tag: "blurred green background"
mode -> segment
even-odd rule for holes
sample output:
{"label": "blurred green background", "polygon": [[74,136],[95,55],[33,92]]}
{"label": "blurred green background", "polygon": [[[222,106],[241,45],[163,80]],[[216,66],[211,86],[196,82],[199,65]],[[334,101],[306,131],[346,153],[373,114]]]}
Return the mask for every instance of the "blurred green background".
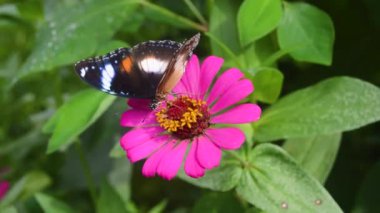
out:
{"label": "blurred green background", "polygon": [[[30,171],[39,171],[32,177],[39,177],[30,184],[30,188],[44,188],[49,185],[45,192],[60,198],[82,213],[93,209],[80,164],[77,147],[72,146],[66,151],[45,155],[49,135],[41,132],[42,127],[58,107],[76,92],[87,87],[75,74],[72,66],[66,63],[71,54],[64,55],[54,64],[47,63],[45,72],[24,73],[25,66],[39,66],[27,60],[28,56],[45,40],[36,41],[36,34],[47,19],[60,13],[65,20],[74,11],[65,11],[66,7],[78,2],[74,0],[22,0],[14,1],[0,0],[0,161],[0,168],[10,168],[1,178],[11,181],[14,185]],[[348,75],[362,79],[380,87],[380,0],[375,0],[318,0],[306,2],[316,6],[329,14],[335,24],[335,40],[332,66],[326,66],[296,62],[287,57],[280,59],[278,66],[285,76],[282,95],[313,84],[332,76]],[[213,194],[177,179],[167,182],[157,178],[151,179],[143,178],[141,174],[141,162],[132,168],[125,158],[110,158],[109,153],[121,134],[127,130],[119,128],[118,119],[126,106],[124,100],[118,99],[104,115],[81,135],[81,140],[97,185],[108,176],[117,183],[121,182],[120,177],[128,177],[132,184],[122,185],[128,190],[124,197],[130,201],[130,208],[145,212],[154,207],[159,211],[162,206],[166,211],[179,212],[196,211],[205,204],[198,200],[207,198],[212,204]],[[378,199],[380,171],[380,124],[376,123],[354,131],[344,133],[337,159],[332,171],[325,185],[327,189],[345,212],[361,212],[356,203],[370,203],[371,199]],[[107,16],[102,16],[96,30],[105,32],[97,39],[106,41],[91,47],[90,37],[83,37],[80,43],[61,44],[57,51],[73,47],[72,51],[83,51],[83,53],[76,52],[73,57],[89,57],[88,53],[103,54],[112,49],[149,40],[168,39],[180,41],[198,32],[167,20],[161,20],[154,10],[148,10],[143,6],[138,6],[137,12],[120,11],[120,17],[116,16],[107,25]],[[153,3],[183,16],[196,20],[183,1],[160,0]],[[16,205],[19,210],[27,212],[39,212],[42,208],[24,191],[22,196],[18,196]],[[220,207],[220,211],[229,212],[230,208],[235,210],[240,208],[235,197],[227,193],[218,193],[220,197],[233,203],[224,208],[221,202],[214,205]],[[211,54],[210,39],[204,35],[195,53],[201,57]],[[194,4],[208,20],[213,1],[194,0]],[[50,54],[55,54],[54,44],[46,43],[53,51],[45,53],[47,62]],[[58,40],[71,35],[68,33],[56,35]],[[117,7],[109,12],[118,12]],[[380,211],[379,206],[371,208]]]}
{"label": "blurred green background", "polygon": [[[354,76],[380,86],[380,43],[378,38],[380,38],[380,2],[375,0],[365,0],[361,1],[349,0],[338,0],[336,1],[308,1],[326,11],[331,17],[334,23],[336,35],[334,49],[333,64],[329,67],[312,66],[306,67],[298,67],[291,63],[285,63],[281,64],[285,73],[285,83],[284,90],[291,91],[297,88],[305,86],[318,81],[329,76],[345,75]],[[380,125],[378,122],[355,131],[344,133],[342,138],[341,145],[334,167],[326,183],[326,187],[345,212],[353,211],[358,193],[362,190],[368,190],[365,185],[365,181],[369,179],[368,175],[372,172],[372,176],[379,166],[380,154],[380,137],[379,133]],[[366,200],[378,199],[379,195],[374,194],[365,198]],[[380,185],[372,185],[373,189],[380,189]]]}

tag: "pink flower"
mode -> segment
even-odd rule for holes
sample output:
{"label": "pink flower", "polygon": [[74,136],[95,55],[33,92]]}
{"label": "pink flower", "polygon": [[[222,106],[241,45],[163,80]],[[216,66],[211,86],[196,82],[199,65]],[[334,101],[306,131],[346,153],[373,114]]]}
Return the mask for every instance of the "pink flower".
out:
{"label": "pink flower", "polygon": [[261,110],[258,105],[250,103],[240,104],[237,103],[251,94],[254,89],[250,80],[244,78],[243,73],[235,68],[230,69],[221,74],[210,90],[212,82],[223,63],[223,59],[213,56],[207,57],[200,67],[198,57],[193,54],[188,63],[184,75],[173,91],[176,97],[170,96],[153,111],[148,107],[151,100],[129,99],[128,104],[132,107],[121,115],[121,126],[135,128],[128,132],[120,139],[120,144],[127,154],[128,159],[133,163],[146,158],[142,171],[143,175],[147,177],[158,175],[169,180],[175,177],[182,164],[183,160],[186,154],[184,166],[185,173],[194,178],[202,177],[207,170],[217,167],[220,163],[222,155],[222,149],[227,150],[238,149],[245,140],[245,134],[237,127],[219,127],[218,124],[237,124],[254,122],[260,118]]}
{"label": "pink flower", "polygon": [[9,189],[10,185],[9,182],[5,181],[1,181],[0,184],[0,200],[4,197]]}

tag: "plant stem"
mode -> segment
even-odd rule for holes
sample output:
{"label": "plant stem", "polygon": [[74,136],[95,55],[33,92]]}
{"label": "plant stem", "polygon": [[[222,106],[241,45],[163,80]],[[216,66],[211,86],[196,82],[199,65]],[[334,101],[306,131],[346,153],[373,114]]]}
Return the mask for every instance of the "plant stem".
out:
{"label": "plant stem", "polygon": [[195,5],[193,4],[191,0],[184,0],[185,4],[187,5],[190,10],[195,16],[202,24],[207,25],[207,21],[206,20],[202,15]]}
{"label": "plant stem", "polygon": [[82,147],[81,142],[78,138],[77,141],[75,143],[76,150],[79,156],[83,172],[87,183],[88,189],[90,193],[91,199],[92,199],[95,206],[96,206],[96,193],[94,180],[92,176],[91,170]]}
{"label": "plant stem", "polygon": [[147,7],[159,13],[164,16],[168,17],[172,20],[176,20],[176,22],[181,23],[197,30],[203,32],[207,32],[208,30],[206,26],[196,23],[185,17],[179,15],[165,8],[155,4],[149,2],[144,0],[140,1],[140,2],[142,5]]}
{"label": "plant stem", "polygon": [[263,63],[263,66],[269,66],[273,64],[275,62],[281,58],[285,55],[289,53],[287,52],[289,51],[279,50],[273,54],[266,59]]}
{"label": "plant stem", "polygon": [[208,32],[206,32],[205,35],[209,37],[211,39],[221,48],[222,48],[225,53],[231,57],[240,69],[244,69],[245,68],[240,62],[238,58],[232,51],[229,47],[228,47],[221,41],[215,36],[212,34]]}

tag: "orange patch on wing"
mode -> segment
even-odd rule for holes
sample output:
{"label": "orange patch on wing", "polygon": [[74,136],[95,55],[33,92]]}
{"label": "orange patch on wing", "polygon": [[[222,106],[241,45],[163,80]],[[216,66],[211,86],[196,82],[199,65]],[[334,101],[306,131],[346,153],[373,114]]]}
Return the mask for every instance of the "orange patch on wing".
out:
{"label": "orange patch on wing", "polygon": [[131,57],[128,57],[122,60],[122,65],[124,69],[123,70],[128,73],[130,73],[132,70],[132,65],[133,65]]}

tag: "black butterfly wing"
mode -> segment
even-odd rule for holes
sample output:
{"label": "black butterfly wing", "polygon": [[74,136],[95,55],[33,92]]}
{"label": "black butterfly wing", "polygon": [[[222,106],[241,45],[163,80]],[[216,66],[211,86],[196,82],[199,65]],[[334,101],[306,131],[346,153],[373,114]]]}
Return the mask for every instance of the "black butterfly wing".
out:
{"label": "black butterfly wing", "polygon": [[132,48],[121,48],[103,56],[86,59],[75,64],[75,69],[81,79],[100,90],[110,94],[124,97],[145,98],[154,98],[156,93],[156,89],[165,72],[170,61],[175,53],[181,46],[179,43],[165,40],[166,41],[152,41],[141,43]]}
{"label": "black butterfly wing", "polygon": [[134,62],[134,66],[141,72],[138,72],[140,75],[138,79],[141,79],[140,83],[149,93],[149,98],[155,98],[158,85],[165,73],[172,59],[177,51],[181,46],[181,44],[173,41],[165,40],[160,41],[150,41],[139,44],[132,48],[132,57],[135,61]]}
{"label": "black butterfly wing", "polygon": [[115,89],[113,82],[118,78],[127,78],[129,77],[123,74],[120,68],[123,58],[130,56],[130,50],[126,48],[121,48],[103,56],[95,57],[87,59],[80,61],[75,64],[75,69],[80,78],[91,85],[98,89],[110,94],[122,96],[129,96],[128,91],[123,91]]}

